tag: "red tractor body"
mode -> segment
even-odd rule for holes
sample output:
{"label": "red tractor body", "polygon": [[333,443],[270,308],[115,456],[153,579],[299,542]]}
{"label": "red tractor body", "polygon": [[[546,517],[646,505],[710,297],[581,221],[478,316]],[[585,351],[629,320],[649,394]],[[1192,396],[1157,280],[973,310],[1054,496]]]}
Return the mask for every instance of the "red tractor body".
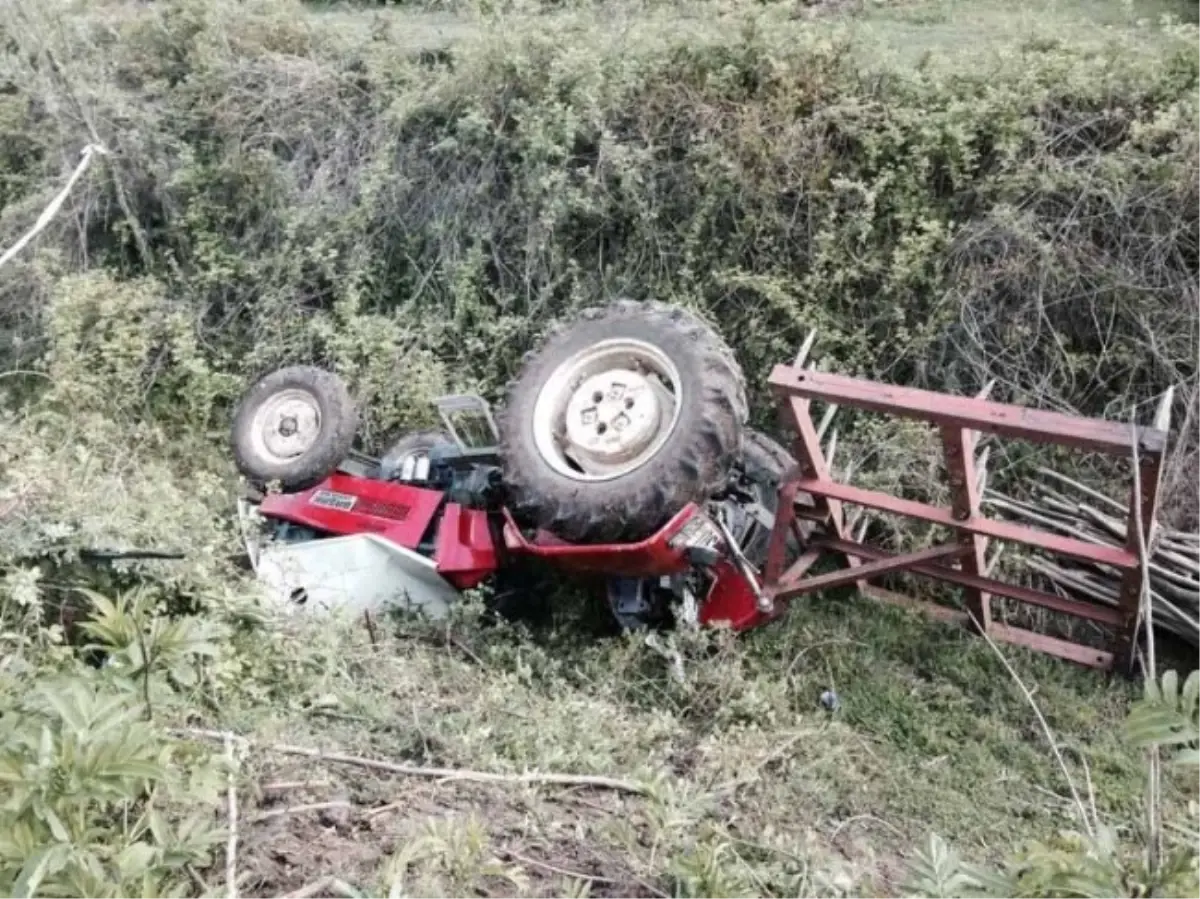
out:
{"label": "red tractor body", "polygon": [[[685,506],[654,535],[637,542],[609,544],[571,544],[540,528],[527,536],[507,509],[491,510],[471,507],[447,500],[446,491],[338,472],[312,488],[292,493],[266,494],[257,509],[265,519],[297,525],[323,538],[371,535],[404,551],[429,558],[437,575],[456,591],[479,587],[516,555],[536,559],[565,571],[617,578],[653,580],[686,573],[696,567],[696,549],[715,549],[719,533],[696,503]],[[765,619],[758,609],[756,587],[733,561],[717,554],[710,558],[707,596],[699,597],[698,623],[725,624],[739,630],[759,624]]]}

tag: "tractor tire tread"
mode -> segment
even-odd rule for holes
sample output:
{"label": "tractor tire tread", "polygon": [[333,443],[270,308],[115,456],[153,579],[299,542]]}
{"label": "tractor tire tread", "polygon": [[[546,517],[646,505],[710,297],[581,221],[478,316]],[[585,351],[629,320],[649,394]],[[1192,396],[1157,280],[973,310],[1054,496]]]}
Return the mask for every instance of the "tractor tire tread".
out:
{"label": "tractor tire tread", "polygon": [[[283,490],[294,493],[316,485],[332,474],[351,450],[358,428],[357,409],[344,382],[336,374],[314,366],[297,365],[278,369],[257,380],[242,397],[234,413],[231,431],[231,447],[236,467],[249,483],[260,489],[277,482]],[[265,458],[255,450],[251,434],[255,414],[260,406],[274,394],[291,388],[304,390],[315,398],[320,409],[321,429],[313,445],[300,457],[281,463]]]}
{"label": "tractor tire tread", "polygon": [[[571,321],[552,324],[540,348],[528,354],[522,371],[508,386],[507,399],[498,421],[511,509],[519,521],[551,531],[563,539],[585,542],[636,540],[650,536],[689,502],[702,502],[722,487],[742,451],[742,434],[748,407],[744,377],[732,353],[713,328],[688,310],[660,303],[618,300],[608,306],[585,308]],[[605,482],[578,481],[559,474],[541,459],[532,437],[531,413],[545,377],[591,333],[598,339],[621,330],[640,339],[664,341],[673,346],[685,385],[679,423],[659,454],[637,470]]]}

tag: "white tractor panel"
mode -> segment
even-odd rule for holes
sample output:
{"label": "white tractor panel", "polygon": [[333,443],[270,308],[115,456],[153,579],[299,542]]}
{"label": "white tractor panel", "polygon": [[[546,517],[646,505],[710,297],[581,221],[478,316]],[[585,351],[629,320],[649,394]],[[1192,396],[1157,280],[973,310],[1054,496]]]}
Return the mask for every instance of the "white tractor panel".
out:
{"label": "white tractor panel", "polygon": [[459,595],[455,587],[439,575],[432,560],[370,533],[292,543],[274,543],[262,547],[256,561],[258,579],[266,587],[270,597],[282,607],[307,613],[333,613],[355,616],[367,611],[375,612],[397,607],[415,609],[432,618],[442,618]]}

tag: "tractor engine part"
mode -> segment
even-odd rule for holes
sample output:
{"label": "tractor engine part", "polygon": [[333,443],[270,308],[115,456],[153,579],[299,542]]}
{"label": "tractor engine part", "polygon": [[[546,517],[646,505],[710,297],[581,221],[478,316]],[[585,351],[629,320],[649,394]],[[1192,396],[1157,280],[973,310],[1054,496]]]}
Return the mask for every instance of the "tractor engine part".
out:
{"label": "tractor engine part", "polygon": [[390,482],[436,484],[439,472],[434,470],[434,466],[448,456],[457,454],[457,447],[451,436],[443,431],[424,431],[408,435],[397,442],[381,457],[379,467],[379,477]]}
{"label": "tractor engine part", "polygon": [[688,503],[703,503],[724,487],[741,450],[747,406],[744,378],[732,352],[710,327],[686,310],[661,304],[620,301],[606,308],[586,310],[576,322],[555,328],[546,343],[531,355],[510,388],[499,424],[504,474],[516,518],[575,542],[637,541],[653,533]]}
{"label": "tractor engine part", "polygon": [[445,432],[422,432],[399,440],[379,462],[379,478],[386,481],[444,491],[448,502],[476,509],[496,508],[502,496],[499,466],[492,460],[482,460],[478,452],[465,448]]}
{"label": "tractor engine part", "polygon": [[[684,590],[706,599],[697,611],[702,622],[727,621],[739,628],[759,619],[765,605],[757,588],[765,562],[778,499],[778,485],[797,464],[785,448],[767,435],[752,429],[746,431],[742,455],[734,467],[729,486],[708,505],[712,516],[696,515],[669,541],[672,546],[686,546],[686,559],[712,583],[708,586],[658,578],[609,578],[608,601],[615,618],[623,629],[656,627],[670,621],[670,603],[685,600]],[[799,554],[798,545],[793,537],[788,546],[789,557]]]}

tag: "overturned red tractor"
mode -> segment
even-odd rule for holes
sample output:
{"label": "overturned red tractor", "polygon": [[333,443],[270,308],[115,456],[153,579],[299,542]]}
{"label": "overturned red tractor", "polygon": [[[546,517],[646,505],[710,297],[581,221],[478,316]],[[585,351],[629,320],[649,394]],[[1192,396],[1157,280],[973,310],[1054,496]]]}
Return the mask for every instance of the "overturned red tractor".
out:
{"label": "overturned red tractor", "polygon": [[[406,603],[440,616],[461,591],[491,580],[503,596],[522,592],[509,575],[533,561],[600,577],[616,620],[624,627],[656,626],[680,619],[745,629],[777,617],[794,597],[844,587],[1082,664],[1131,670],[1142,625],[1146,547],[1156,547],[1156,502],[1170,422],[1171,390],[1162,397],[1153,427],[1141,427],[994,402],[986,385],[974,399],[817,371],[806,363],[811,334],[794,363],[777,365],[767,379],[794,440],[794,457],[770,438],[748,428],[745,380],[731,350],[702,320],[680,308],[622,301],[555,329],[509,387],[498,425],[482,398],[457,395],[436,400],[445,429],[406,436],[377,461],[352,451],[358,416],[343,384],[331,373],[305,367],[278,370],[251,387],[235,417],[233,446],[240,470],[260,489],[276,482],[283,492],[257,493],[256,502],[274,537],[254,560],[261,579],[285,602],[359,609]],[[1071,522],[1036,514],[1037,527],[984,515],[988,451],[984,437],[1018,440],[1129,459],[1134,478],[1119,537],[1080,536]],[[942,445],[950,508],[875,491],[839,480],[831,464],[837,431],[823,448],[823,431],[840,407],[918,420]],[[1052,591],[992,577],[991,540],[1066,559],[1114,580],[1105,601],[1070,594],[1056,581]],[[1005,610],[1018,603],[1085,620],[1109,632],[1109,648],[1034,632],[1015,624]],[[912,519],[950,533],[941,543],[903,553],[865,541],[873,513]],[[956,586],[964,595],[959,610],[882,589],[878,579],[901,573]],[[812,573],[814,566],[829,555],[844,562],[843,570]],[[811,420],[812,401],[825,404],[820,426]],[[1195,593],[1194,579],[1174,585]]]}
{"label": "overturned red tractor", "polygon": [[561,326],[526,361],[495,420],[483,398],[453,395],[435,401],[445,429],[403,436],[380,460],[353,451],[358,416],[346,388],[334,374],[312,367],[289,367],[271,373],[250,387],[235,415],[232,445],[239,470],[256,489],[253,504],[272,532],[253,560],[260,577],[281,601],[313,607],[370,610],[398,604],[440,617],[461,590],[478,587],[518,562],[536,560],[570,571],[602,575],[612,613],[623,627],[653,626],[683,617],[699,623],[725,622],[740,630],[769,618],[759,578],[771,535],[780,479],[796,464],[775,440],[747,428],[747,401],[743,374],[730,348],[699,318],[680,308],[622,301]]}

